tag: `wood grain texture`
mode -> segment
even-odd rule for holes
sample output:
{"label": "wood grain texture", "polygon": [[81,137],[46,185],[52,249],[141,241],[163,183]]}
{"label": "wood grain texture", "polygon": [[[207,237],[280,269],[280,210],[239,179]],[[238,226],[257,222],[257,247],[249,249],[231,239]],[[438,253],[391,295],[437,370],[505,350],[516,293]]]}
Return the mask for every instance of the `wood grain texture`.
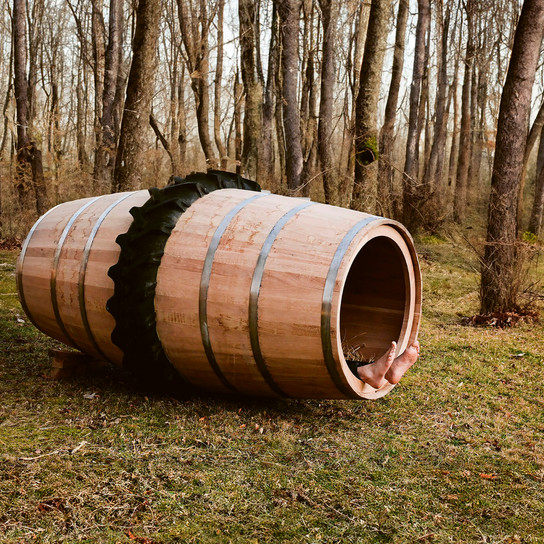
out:
{"label": "wood grain texture", "polygon": [[[278,396],[320,398],[378,398],[394,387],[389,384],[377,391],[356,378],[348,368],[342,349],[355,350],[369,360],[383,355],[392,340],[397,341],[399,354],[417,337],[421,308],[421,279],[417,257],[409,234],[399,223],[363,213],[292,198],[236,189],[224,189],[207,194],[193,203],[179,219],[166,244],[158,271],[154,302],[158,336],[169,360],[185,381],[209,390],[259,396]],[[32,318],[44,332],[93,356],[121,364],[123,353],[110,340],[115,324],[105,305],[115,289],[108,275],[109,268],[118,261],[120,249],[115,240],[118,235],[127,231],[133,219],[128,210],[148,200],[147,190],[61,204],[42,219],[28,241],[25,253],[18,262],[19,283]]]}
{"label": "wood grain texture", "polygon": [[[357,234],[343,256],[335,282],[331,318],[331,338],[334,349],[336,370],[349,394],[339,390],[323,360],[321,317],[325,279],[340,241],[366,214],[316,203],[295,214],[279,232],[267,258],[258,297],[258,335],[263,358],[274,383],[286,396],[324,398],[369,397],[383,396],[392,386],[378,393],[351,374],[343,357],[341,342],[349,335],[349,345],[362,345],[366,357],[379,357],[395,339],[401,351],[416,337],[419,321],[421,286],[418,262],[409,235],[399,223],[377,218]],[[249,335],[248,309],[252,277],[265,239],[283,215],[300,204],[300,200],[276,195],[271,195],[250,202],[235,215],[222,237],[214,256],[207,295],[207,322],[212,351],[223,375],[239,393],[263,396],[276,395],[256,365]],[[252,196],[249,192],[228,189],[210,194],[197,201],[179,221],[167,243],[158,274],[155,302],[157,329],[167,356],[184,378],[195,385],[218,391],[226,391],[203,351],[198,303],[203,264],[209,243],[222,219],[233,207]]]}
{"label": "wood grain texture", "polygon": [[[110,336],[114,326],[114,319],[106,310],[106,303],[113,293],[113,283],[107,274],[108,268],[117,262],[120,250],[115,241],[116,237],[127,230],[132,220],[129,210],[134,206],[141,206],[149,197],[147,190],[134,193],[123,193],[103,196],[93,202],[90,198],[65,203],[58,206],[46,216],[29,240],[26,252],[17,262],[17,273],[21,278],[21,287],[30,315],[39,328],[48,335],[98,358],[121,364],[122,353],[111,341]],[[114,206],[104,218],[94,236],[84,274],[85,311],[94,338],[99,349],[92,342],[83,324],[79,296],[85,246],[98,220],[110,206]],[[55,302],[58,309],[58,316],[54,310]],[[52,279],[56,289],[52,293]],[[78,215],[70,226],[71,219]]]}

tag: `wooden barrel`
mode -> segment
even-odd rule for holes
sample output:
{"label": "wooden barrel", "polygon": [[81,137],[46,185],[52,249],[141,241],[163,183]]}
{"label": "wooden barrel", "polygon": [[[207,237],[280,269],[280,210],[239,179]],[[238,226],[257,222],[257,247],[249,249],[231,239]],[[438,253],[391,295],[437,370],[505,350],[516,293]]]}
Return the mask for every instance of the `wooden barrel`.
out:
{"label": "wooden barrel", "polygon": [[[360,381],[349,369],[344,353],[355,353],[368,360],[382,355],[394,339],[399,353],[417,338],[421,308],[421,281],[418,261],[410,235],[401,224],[384,218],[299,199],[239,189],[224,189],[211,192],[194,201],[178,218],[168,236],[152,288],[143,291],[154,298],[154,314],[145,321],[155,327],[160,350],[186,383],[213,391],[250,395],[313,398],[377,398],[386,394],[393,386],[389,384],[378,391]],[[140,207],[150,198],[147,190],[67,202],[51,210],[38,221],[25,240],[17,268],[18,288],[22,305],[30,319],[45,333],[96,357],[122,365],[124,353],[111,339],[117,323],[105,307],[117,288],[107,272],[118,263],[121,249],[114,239],[127,231],[132,223],[131,207]]]}
{"label": "wooden barrel", "polygon": [[106,310],[106,302],[114,293],[114,282],[107,276],[108,269],[118,261],[120,248],[115,241],[116,236],[128,229],[133,219],[129,212],[132,207],[141,205],[150,198],[148,191],[143,191],[114,194],[63,203],[50,210],[36,222],[23,244],[16,271],[19,299],[28,318],[44,333],[66,344],[79,349],[99,359],[121,364],[123,353],[111,340],[111,334],[115,326],[115,320]]}
{"label": "wooden barrel", "polygon": [[157,331],[168,359],[186,381],[207,389],[253,395],[323,398],[378,398],[393,388],[390,384],[378,391],[360,381],[348,368],[344,353],[357,351],[365,360],[381,356],[395,339],[401,353],[417,336],[421,307],[421,277],[417,258],[410,235],[402,225],[390,220],[350,210],[282,196],[227,189],[209,194],[195,202],[181,217],[168,240],[158,272],[155,300]]}

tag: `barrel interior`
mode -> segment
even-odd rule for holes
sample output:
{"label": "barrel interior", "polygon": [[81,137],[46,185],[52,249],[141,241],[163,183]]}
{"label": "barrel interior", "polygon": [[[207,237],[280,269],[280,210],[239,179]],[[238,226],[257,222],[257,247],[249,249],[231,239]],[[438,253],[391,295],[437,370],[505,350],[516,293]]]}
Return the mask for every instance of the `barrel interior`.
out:
{"label": "barrel interior", "polygon": [[402,334],[406,306],[409,302],[407,274],[407,265],[404,257],[397,244],[388,237],[379,236],[372,239],[362,247],[350,267],[343,291],[340,310],[340,331],[343,351],[346,360],[367,361],[374,360],[384,354],[393,340],[398,342]]}

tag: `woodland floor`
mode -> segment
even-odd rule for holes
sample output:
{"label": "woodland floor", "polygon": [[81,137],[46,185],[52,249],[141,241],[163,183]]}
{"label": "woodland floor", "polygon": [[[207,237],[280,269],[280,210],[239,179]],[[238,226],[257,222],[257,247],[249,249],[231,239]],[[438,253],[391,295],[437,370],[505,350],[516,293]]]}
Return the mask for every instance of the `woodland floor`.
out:
{"label": "woodland floor", "polygon": [[[23,314],[15,294],[14,265],[18,249],[0,251],[0,543],[53,543],[64,542],[165,544],[183,542],[343,542],[521,543],[544,542],[544,325],[536,323],[505,329],[462,326],[462,318],[477,312],[478,276],[474,255],[463,243],[427,238],[418,243],[424,276],[424,315],[420,337],[422,352],[420,361],[388,396],[378,401],[272,401],[206,398],[177,399],[143,394],[123,372],[108,369],[61,382],[49,379],[47,349],[59,345],[35,330]],[[544,266],[540,261],[538,274],[544,278]],[[533,287],[542,297],[543,285]]]}

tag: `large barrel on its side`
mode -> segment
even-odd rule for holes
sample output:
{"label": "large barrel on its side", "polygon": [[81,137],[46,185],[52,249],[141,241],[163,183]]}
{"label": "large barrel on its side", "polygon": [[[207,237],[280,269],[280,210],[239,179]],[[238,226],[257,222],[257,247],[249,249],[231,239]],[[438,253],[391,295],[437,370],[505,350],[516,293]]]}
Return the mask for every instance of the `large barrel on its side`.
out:
{"label": "large barrel on its side", "polygon": [[[142,326],[152,327],[157,344],[148,359],[137,362],[154,372],[153,354],[158,351],[187,383],[209,390],[249,395],[312,398],[377,398],[389,392],[391,384],[377,391],[357,379],[348,367],[344,353],[357,353],[365,359],[381,356],[395,339],[400,353],[417,337],[421,307],[421,280],[418,262],[410,235],[403,226],[394,221],[349,210],[293,198],[240,189],[224,189],[207,193],[191,202],[168,231],[156,265],[156,272],[142,291],[151,303],[140,319]],[[57,206],[39,221],[26,239],[18,266],[18,286],[25,311],[42,331],[68,344],[115,363],[131,366],[130,344],[144,336],[125,326],[124,341],[116,341],[125,318],[119,307],[131,303],[118,268],[127,267],[114,238],[130,229],[135,207],[141,207],[150,196],[145,191],[75,201]],[[112,305],[117,324],[106,308],[109,299],[124,288],[125,295]],[[140,236],[136,232],[131,250],[137,253]]]}

